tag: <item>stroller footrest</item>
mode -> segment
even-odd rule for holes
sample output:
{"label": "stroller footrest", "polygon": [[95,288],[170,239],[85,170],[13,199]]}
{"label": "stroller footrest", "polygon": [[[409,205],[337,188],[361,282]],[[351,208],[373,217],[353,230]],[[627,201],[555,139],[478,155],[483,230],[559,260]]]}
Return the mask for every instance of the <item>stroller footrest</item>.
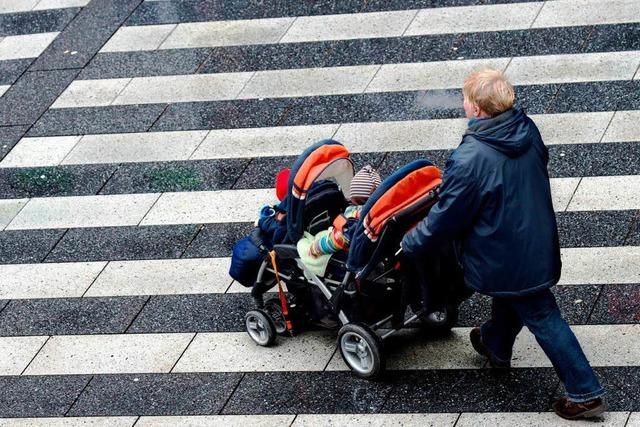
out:
{"label": "stroller footrest", "polygon": [[284,259],[295,259],[299,257],[297,248],[295,245],[283,244],[277,244],[273,246],[273,248],[279,258]]}

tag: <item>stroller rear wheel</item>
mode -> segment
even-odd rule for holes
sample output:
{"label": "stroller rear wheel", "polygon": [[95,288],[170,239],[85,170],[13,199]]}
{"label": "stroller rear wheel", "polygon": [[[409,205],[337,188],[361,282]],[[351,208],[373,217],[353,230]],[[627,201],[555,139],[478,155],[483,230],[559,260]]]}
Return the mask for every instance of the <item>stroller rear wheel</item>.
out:
{"label": "stroller rear wheel", "polygon": [[285,317],[283,313],[281,303],[278,298],[270,298],[264,302],[264,311],[272,318],[275,329],[275,332],[280,335],[283,335],[287,333],[287,329]]}
{"label": "stroller rear wheel", "polygon": [[277,337],[274,322],[268,314],[261,310],[251,310],[245,314],[245,326],[248,334],[255,343],[261,346],[267,347],[272,345]]}
{"label": "stroller rear wheel", "polygon": [[[453,304],[447,304],[442,310],[438,310],[430,313],[423,312],[419,317],[422,324],[428,331],[436,333],[447,333],[454,327],[458,320],[459,312],[457,305]],[[414,313],[422,311],[422,304],[412,304],[411,308]]]}
{"label": "stroller rear wheel", "polygon": [[384,369],[385,360],[382,351],[382,341],[376,333],[365,324],[356,323],[354,324],[346,324],[340,330],[338,336],[338,344],[342,358],[352,371],[359,377],[369,379],[376,378]]}

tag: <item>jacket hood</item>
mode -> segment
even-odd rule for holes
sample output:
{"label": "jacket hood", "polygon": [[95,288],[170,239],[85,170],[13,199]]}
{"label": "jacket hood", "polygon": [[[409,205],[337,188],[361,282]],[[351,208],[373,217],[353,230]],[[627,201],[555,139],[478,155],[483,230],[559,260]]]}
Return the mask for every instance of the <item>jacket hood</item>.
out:
{"label": "jacket hood", "polygon": [[512,108],[495,117],[471,121],[465,135],[470,135],[479,141],[512,158],[518,157],[526,152],[532,144],[533,140],[529,134],[531,127],[531,122],[520,108]]}

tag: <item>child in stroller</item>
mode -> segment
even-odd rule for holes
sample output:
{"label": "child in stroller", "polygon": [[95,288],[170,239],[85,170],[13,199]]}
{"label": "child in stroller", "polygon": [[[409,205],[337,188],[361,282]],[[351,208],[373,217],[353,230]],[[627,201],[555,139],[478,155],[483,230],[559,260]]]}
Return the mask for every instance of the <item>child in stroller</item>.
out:
{"label": "child in stroller", "polygon": [[[400,243],[405,233],[426,215],[437,199],[437,189],[441,182],[441,172],[427,160],[417,160],[400,169],[383,181],[363,207],[348,252],[339,252],[332,256],[324,276],[312,273],[302,260],[294,244],[275,244],[260,266],[252,291],[257,307],[245,315],[245,326],[250,336],[258,345],[267,346],[274,344],[277,334],[292,333],[295,328],[317,315],[331,316],[342,325],[338,333],[338,345],[344,361],[355,374],[364,378],[376,378],[384,369],[383,341],[398,330],[417,320],[426,321],[428,326],[438,331],[449,330],[457,321],[457,307],[462,298],[458,278],[448,285],[443,297],[442,316],[435,321],[427,317],[423,302],[424,295],[415,274],[403,258]],[[309,192],[315,182],[328,180],[335,183],[334,191],[343,192],[349,188],[353,173],[353,165],[347,149],[336,141],[327,140],[311,145],[292,166],[286,201],[287,221],[287,238],[290,243],[298,242],[305,231],[310,231],[321,222],[325,230],[346,204],[346,197],[342,193],[341,206],[326,206],[325,211],[312,217],[305,212]],[[264,300],[264,296],[276,284],[278,288],[278,298]],[[409,318],[405,316],[408,306],[413,313]]]}

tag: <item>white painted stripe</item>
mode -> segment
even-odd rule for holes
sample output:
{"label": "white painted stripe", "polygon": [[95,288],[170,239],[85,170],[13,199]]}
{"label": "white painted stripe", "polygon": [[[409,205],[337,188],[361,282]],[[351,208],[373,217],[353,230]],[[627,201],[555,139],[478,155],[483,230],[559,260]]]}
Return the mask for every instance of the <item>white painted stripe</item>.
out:
{"label": "white painted stripe", "polygon": [[563,285],[580,284],[629,284],[640,283],[640,247],[634,246],[625,247],[601,247],[579,248],[561,248],[562,260],[562,274],[559,284]]}
{"label": "white painted stripe", "polygon": [[184,294],[224,293],[229,286],[232,280],[229,276],[230,257],[215,258],[175,259],[128,261],[111,261],[85,294],[86,297],[107,296]]}
{"label": "white painted stripe", "polygon": [[[22,208],[26,203],[28,199],[4,199],[0,201],[0,230],[4,229],[4,228],[11,220]],[[2,290],[0,288],[0,295]]]}
{"label": "white painted stripe", "polygon": [[193,333],[181,333],[177,334],[131,334],[54,336],[50,338],[25,371],[24,375],[48,375],[118,373],[165,373],[169,372],[193,337]]}
{"label": "white painted stripe", "polygon": [[0,375],[20,375],[27,366],[34,356],[42,346],[47,338],[46,336],[32,336],[30,337],[0,337]]}
{"label": "white painted stripe", "polygon": [[150,193],[147,194],[95,196],[81,196],[42,198],[31,198],[6,228],[6,230],[85,227],[137,225],[161,194]]}
{"label": "white painted stripe", "polygon": [[39,0],[0,0],[0,13],[11,13],[29,11],[37,4]]}
{"label": "white painted stripe", "polygon": [[10,85],[0,85],[0,97],[12,86]]}
{"label": "white painted stripe", "polygon": [[39,56],[57,36],[60,32],[50,32],[48,33],[41,33],[21,35],[9,36],[4,37],[0,42],[0,60],[4,60],[26,58],[34,58]]}
{"label": "white painted stripe", "polygon": [[636,141],[640,140],[640,110],[633,110],[631,111],[617,111],[614,116],[603,138],[603,142],[613,142]]}
{"label": "white painted stripe", "polygon": [[[7,226],[5,230],[28,229],[118,226],[245,222],[252,222],[257,219],[260,208],[275,201],[275,189],[248,189],[212,191],[133,194],[34,198],[29,200]],[[556,178],[550,180],[555,211],[574,210],[588,211],[605,210],[640,209],[640,197],[636,195],[640,176],[627,176]],[[10,204],[13,199],[6,199],[5,203]]]}
{"label": "white painted stripe", "polygon": [[[436,119],[429,120],[353,123],[322,125],[227,129],[200,131],[151,132],[120,134],[107,134],[61,137],[23,138],[0,163],[0,167],[54,166],[60,164],[82,164],[235,158],[298,155],[313,142],[333,136],[336,140],[344,142],[353,153],[451,149],[457,147],[467,126],[467,119]],[[603,141],[602,136],[614,113],[608,112],[551,114],[529,116],[537,123],[546,145],[607,142],[621,140],[640,141],[640,112],[617,112]],[[197,144],[206,135],[202,143]]]}
{"label": "white painted stripe", "polygon": [[[609,0],[606,5],[598,0],[561,0],[552,2],[537,2],[439,8],[328,15],[206,22],[154,25],[152,29],[145,26],[123,27],[117,31],[103,51],[111,50],[114,45],[120,50],[166,49],[283,43],[388,37],[527,29],[531,27],[549,27],[634,22],[640,21],[637,2],[633,0]],[[157,43],[169,34],[165,41],[157,47]]]}
{"label": "white painted stripe", "polygon": [[16,264],[8,264],[0,265],[0,277],[2,277],[2,285],[0,289],[0,299],[23,299],[80,297],[89,287],[107,263],[103,262],[76,262],[70,263]]}
{"label": "white painted stripe", "polygon": [[377,37],[396,37],[402,35],[418,12],[418,10],[402,10],[398,11],[361,13],[312,16],[299,16],[279,42],[283,43],[339,40]]}
{"label": "white painted stripe", "polygon": [[[272,70],[249,72],[143,77],[133,77],[127,84],[125,79],[75,80],[57,99],[52,108],[109,105],[227,100],[234,99],[254,99],[362,93],[367,86],[367,92],[383,92],[453,88],[460,88],[466,75],[483,64],[492,64],[503,69],[509,62],[509,57],[478,60],[440,61],[435,62],[296,69]],[[563,82],[575,82],[631,79],[640,63],[640,51],[629,51],[545,56],[534,56],[514,58],[507,70],[517,85]]]}
{"label": "white painted stripe", "polygon": [[60,8],[79,7],[83,7],[87,5],[90,0],[42,0],[32,9],[34,10],[55,9]]}
{"label": "white painted stripe", "polygon": [[[348,369],[335,349],[335,331],[306,332],[291,338],[280,338],[277,345],[267,348],[257,346],[245,332],[228,332],[198,333],[189,345],[194,333],[166,334],[130,334],[53,336],[43,347],[25,371],[25,375],[86,374],[117,373],[180,372],[312,371]],[[486,361],[474,351],[467,337],[471,328],[454,328],[449,336],[439,339],[427,338],[417,329],[406,329],[399,332],[394,339],[395,345],[387,351],[387,368],[392,370],[457,369],[481,369]],[[582,325],[571,326],[593,366],[635,366],[640,358],[640,347],[636,344],[640,336],[640,324],[627,325]],[[531,334],[525,328],[516,340],[512,362],[513,367],[547,367],[552,366]]]}
{"label": "white painted stripe", "polygon": [[[228,275],[230,257],[215,258],[171,259],[120,261],[109,261],[103,271],[104,262],[84,262],[35,264],[12,264],[0,265],[0,277],[4,277],[3,287],[0,291],[0,299],[12,299],[121,296],[220,293],[245,293],[251,290],[236,283],[229,287],[231,279]],[[640,283],[640,246],[616,247],[561,248],[563,266],[560,285],[617,284],[629,284]]]}
{"label": "white painted stripe", "polygon": [[149,212],[140,225],[146,225],[215,222],[219,223],[234,222],[251,222],[257,220],[260,208],[266,204],[272,204],[277,201],[274,189],[250,189],[248,190],[237,190],[213,191],[164,193]]}
{"label": "white painted stripe", "polygon": [[351,427],[356,426],[379,427],[402,427],[407,426],[436,427],[453,427],[458,417],[457,413],[428,413],[423,414],[302,414],[297,416],[291,427],[313,427],[317,426],[332,427]]}
{"label": "white painted stripe", "polygon": [[38,418],[0,418],[0,427],[132,427],[138,417],[124,417],[118,416],[116,417],[76,417]]}
{"label": "white painted stripe", "polygon": [[195,427],[245,427],[249,426],[254,427],[290,427],[296,415],[204,415],[202,416],[173,416],[141,417],[136,424],[137,427],[172,427],[176,426]]}
{"label": "white painted stripe", "polygon": [[625,427],[640,427],[640,412],[633,412],[630,416],[628,422]]}
{"label": "white painted stripe", "polygon": [[498,426],[525,427],[546,427],[550,426],[559,427],[626,427],[630,427],[630,424],[625,424],[630,412],[608,412],[604,414],[602,418],[595,421],[591,419],[587,420],[564,420],[552,412],[532,413],[511,412],[493,413],[462,413],[455,427]]}
{"label": "white painted stripe", "polygon": [[533,28],[586,25],[613,24],[631,22],[638,22],[640,19],[640,3],[636,0],[608,0],[605,2],[598,0],[559,0],[555,1],[547,1],[533,24]]}
{"label": "white painted stripe", "polygon": [[285,17],[283,18],[274,18],[247,20],[238,20],[185,23],[178,24],[174,31],[161,45],[159,49],[209,47],[276,43],[285,33],[295,18]]}

